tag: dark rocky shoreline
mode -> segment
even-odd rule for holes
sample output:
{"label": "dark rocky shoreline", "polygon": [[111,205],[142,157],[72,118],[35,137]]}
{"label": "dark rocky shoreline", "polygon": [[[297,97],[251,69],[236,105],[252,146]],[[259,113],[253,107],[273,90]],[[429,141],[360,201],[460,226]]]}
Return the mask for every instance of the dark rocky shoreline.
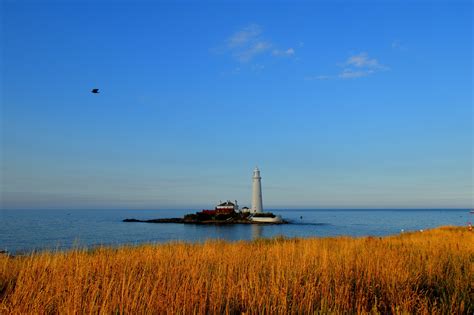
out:
{"label": "dark rocky shoreline", "polygon": [[214,219],[208,220],[190,219],[182,218],[169,218],[157,219],[141,220],[132,218],[128,218],[123,220],[123,222],[129,222],[152,223],[168,223],[191,224],[216,225],[246,224],[270,225],[281,224],[287,224],[290,222],[284,221],[276,223],[260,222],[256,222],[245,218],[232,218],[224,220],[218,220]]}
{"label": "dark rocky shoreline", "polygon": [[242,212],[228,211],[220,214],[218,211],[204,210],[199,212],[184,215],[184,218],[166,218],[142,220],[131,218],[124,219],[123,222],[161,223],[175,223],[184,224],[217,225],[246,224],[272,225],[277,224],[286,224],[290,222],[283,220],[276,222],[260,222],[252,220],[252,217],[266,217],[273,218],[277,217],[272,212],[254,214],[252,215],[248,212]]}

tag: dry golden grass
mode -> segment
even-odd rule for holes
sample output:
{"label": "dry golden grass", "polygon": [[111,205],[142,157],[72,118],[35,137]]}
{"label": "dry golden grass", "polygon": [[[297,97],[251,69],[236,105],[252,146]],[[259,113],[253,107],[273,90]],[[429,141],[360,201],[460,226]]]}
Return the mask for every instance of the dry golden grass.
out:
{"label": "dry golden grass", "polygon": [[0,257],[0,313],[24,314],[29,313],[121,313],[133,314],[164,313],[182,314],[249,313],[264,313],[268,314],[329,312],[344,313],[441,313],[472,314],[474,310],[473,284],[474,280],[474,233],[462,228],[439,228],[434,230],[382,238],[347,238],[279,239],[232,243],[215,241],[199,244],[176,243],[161,245],[147,245],[135,247],[105,248],[52,253],[46,252],[20,257]]}

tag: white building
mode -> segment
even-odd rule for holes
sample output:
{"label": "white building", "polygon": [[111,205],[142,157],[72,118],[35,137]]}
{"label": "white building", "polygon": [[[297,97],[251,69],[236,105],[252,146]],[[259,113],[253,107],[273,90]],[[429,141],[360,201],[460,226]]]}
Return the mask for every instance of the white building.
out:
{"label": "white building", "polygon": [[252,193],[252,199],[251,212],[254,213],[262,213],[263,211],[263,203],[262,198],[261,181],[260,170],[256,167],[253,172],[253,176],[252,178],[253,182]]}
{"label": "white building", "polygon": [[215,207],[215,210],[219,211],[219,210],[223,211],[230,210],[237,212],[239,209],[239,207],[237,203],[237,199],[233,204],[230,200],[226,200],[228,201],[221,203]]}

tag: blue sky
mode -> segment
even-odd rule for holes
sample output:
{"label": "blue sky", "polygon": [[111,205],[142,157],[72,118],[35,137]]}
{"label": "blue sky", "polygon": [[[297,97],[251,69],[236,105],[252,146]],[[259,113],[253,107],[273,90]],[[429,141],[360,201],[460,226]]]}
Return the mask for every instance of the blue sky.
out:
{"label": "blue sky", "polygon": [[[1,104],[2,144],[1,208],[191,208],[212,207],[218,200],[237,199],[243,206],[250,203],[252,169],[258,164],[262,172],[264,206],[278,208],[372,208],[473,207],[472,8],[471,1],[350,1],[276,2],[224,1],[220,2],[144,1],[15,1],[2,1],[2,85]],[[98,96],[89,92],[94,87],[101,88]]]}

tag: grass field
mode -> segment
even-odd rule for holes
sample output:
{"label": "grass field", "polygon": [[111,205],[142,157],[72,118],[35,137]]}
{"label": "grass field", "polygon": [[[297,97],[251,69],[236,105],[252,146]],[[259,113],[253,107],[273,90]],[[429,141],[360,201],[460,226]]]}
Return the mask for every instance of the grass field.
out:
{"label": "grass field", "polygon": [[172,243],[168,244],[86,250],[78,249],[65,252],[44,252],[18,257],[0,256],[0,314],[49,313],[125,313],[129,314],[146,313],[200,314],[217,313],[311,313],[315,312],[358,313],[372,312],[389,313],[433,313],[472,314],[474,310],[474,233],[464,228],[444,227],[432,230],[381,238],[352,238],[346,237],[330,238],[257,240],[252,242],[236,242],[212,241],[200,244]]}

